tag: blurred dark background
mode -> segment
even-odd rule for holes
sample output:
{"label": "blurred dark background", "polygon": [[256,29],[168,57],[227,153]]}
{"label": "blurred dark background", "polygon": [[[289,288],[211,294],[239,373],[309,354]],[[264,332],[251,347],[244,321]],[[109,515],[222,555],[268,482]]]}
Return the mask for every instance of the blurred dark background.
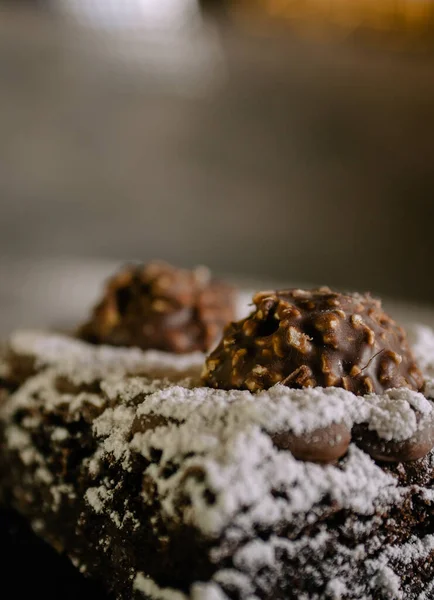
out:
{"label": "blurred dark background", "polygon": [[320,12],[321,2],[197,2],[193,0],[58,0],[54,2],[13,1],[0,3],[0,264],[63,258],[84,259],[147,259],[158,257],[181,265],[206,264],[221,273],[269,279],[303,281],[370,290],[403,299],[434,303],[433,251],[434,149],[434,71],[432,2],[399,3],[384,4],[382,13],[368,11],[369,0],[351,3],[364,9],[357,13],[342,12],[343,3],[327,2],[328,12]]}

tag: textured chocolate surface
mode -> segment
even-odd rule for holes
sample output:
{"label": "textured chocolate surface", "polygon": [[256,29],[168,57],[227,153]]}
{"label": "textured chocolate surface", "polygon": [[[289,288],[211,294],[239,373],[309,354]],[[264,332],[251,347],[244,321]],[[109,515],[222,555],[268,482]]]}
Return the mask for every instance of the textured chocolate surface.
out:
{"label": "textured chocolate surface", "polygon": [[423,377],[416,364],[407,342],[405,332],[382,310],[381,302],[368,295],[336,293],[325,287],[310,291],[296,289],[272,292],[261,292],[252,297],[256,308],[247,318],[226,327],[222,340],[207,360],[203,376],[205,384],[215,388],[261,390],[280,383],[293,388],[321,387],[342,387],[357,394],[378,393],[394,387],[404,387],[419,391],[423,385]]}
{"label": "textured chocolate surface", "polygon": [[108,282],[103,298],[95,308],[89,321],[79,330],[79,336],[92,343],[122,346],[133,346],[143,349],[156,349],[179,353],[208,350],[216,340],[226,323],[234,317],[234,293],[232,287],[212,279],[209,272],[204,266],[191,271],[175,268],[163,262],[153,262],[142,266],[129,266],[117,274]]}
{"label": "textured chocolate surface", "polygon": [[[294,390],[281,385],[257,394],[197,387],[200,365],[187,357],[171,357],[173,379],[155,379],[148,354],[124,349],[94,347],[79,341],[42,333],[17,333],[9,341],[16,371],[18,359],[32,360],[33,368],[15,392],[8,394],[0,409],[0,485],[7,503],[23,514],[34,530],[56,550],[67,555],[84,575],[100,581],[118,600],[338,600],[430,600],[434,591],[433,453],[411,463],[386,466],[377,464],[363,451],[350,442],[347,453],[330,466],[297,460],[290,449],[276,447],[278,433],[291,431],[297,437],[344,422],[349,429],[363,422],[383,440],[408,440],[418,429],[414,411],[429,419],[434,408],[424,395],[406,388],[379,395],[359,396],[340,388]],[[432,380],[427,376],[427,389],[432,390]]]}

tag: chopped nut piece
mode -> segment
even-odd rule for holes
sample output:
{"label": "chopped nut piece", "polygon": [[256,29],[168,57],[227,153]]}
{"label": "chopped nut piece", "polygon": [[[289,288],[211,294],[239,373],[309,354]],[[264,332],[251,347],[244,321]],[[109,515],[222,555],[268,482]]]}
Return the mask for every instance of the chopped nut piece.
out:
{"label": "chopped nut piece", "polygon": [[256,329],[256,325],[249,320],[243,324],[243,328],[244,332],[247,336],[252,336],[254,333]]}
{"label": "chopped nut piece", "polygon": [[351,323],[356,327],[362,325],[363,321],[362,317],[358,314],[355,314],[351,316]]}
{"label": "chopped nut piece", "polygon": [[224,344],[225,348],[231,346],[235,343],[235,338],[231,337],[225,337],[224,340]]}
{"label": "chopped nut piece", "polygon": [[219,360],[210,360],[207,365],[209,370],[212,371],[214,371],[217,367],[219,363]]}
{"label": "chopped nut piece", "polygon": [[258,375],[263,375],[267,373],[268,372],[267,368],[264,367],[260,365],[255,365],[257,366],[253,368],[252,372]]}
{"label": "chopped nut piece", "polygon": [[256,380],[250,378],[246,380],[246,386],[249,390],[253,392],[260,388]]}
{"label": "chopped nut piece", "polygon": [[[242,358],[247,352],[247,350],[245,349],[238,349],[233,356],[232,361],[232,366],[234,366],[235,367]],[[212,363],[212,358],[211,361]]]}
{"label": "chopped nut piece", "polygon": [[374,392],[374,388],[373,383],[370,377],[364,377],[363,381],[365,386],[365,390],[369,393],[373,393]]}
{"label": "chopped nut piece", "polygon": [[330,373],[331,371],[332,366],[328,356],[324,353],[321,357],[321,365],[323,373]]}

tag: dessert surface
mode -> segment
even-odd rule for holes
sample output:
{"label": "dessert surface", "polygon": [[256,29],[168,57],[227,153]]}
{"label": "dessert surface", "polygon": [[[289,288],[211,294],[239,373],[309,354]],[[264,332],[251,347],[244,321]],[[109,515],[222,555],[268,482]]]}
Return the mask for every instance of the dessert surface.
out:
{"label": "dessert surface", "polygon": [[275,441],[281,432],[301,436],[341,422],[350,430],[363,423],[383,441],[410,440],[431,419],[434,366],[434,333],[428,328],[416,328],[413,333],[413,352],[425,378],[424,393],[403,387],[378,394],[354,395],[351,391],[337,388],[292,389],[279,384],[254,394],[247,390],[219,390],[203,387],[199,377],[204,358],[200,353],[180,355],[93,345],[68,337],[44,332],[19,331],[11,337],[2,371],[3,397],[1,406],[3,491],[9,503],[30,521],[34,531],[59,551],[65,551],[80,571],[102,582],[116,597],[158,600],[287,599],[430,599],[434,593],[434,525],[432,517],[434,462],[432,451],[413,462],[378,463],[352,439],[344,456],[327,464],[298,459]]}

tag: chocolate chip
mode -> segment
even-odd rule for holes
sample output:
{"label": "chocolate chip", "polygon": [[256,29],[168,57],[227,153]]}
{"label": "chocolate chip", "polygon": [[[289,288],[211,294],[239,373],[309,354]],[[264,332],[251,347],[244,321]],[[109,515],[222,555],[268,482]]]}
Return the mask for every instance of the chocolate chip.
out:
{"label": "chocolate chip", "polygon": [[[376,431],[370,430],[366,424],[359,424],[353,426],[352,433],[352,439],[358,446],[376,460],[387,462],[405,462],[417,460],[425,456],[434,446],[434,417],[428,418],[425,417],[425,421],[421,428],[416,431],[410,438],[401,441],[393,440],[387,440],[380,438]],[[419,425],[423,417],[418,411],[415,416]]]}
{"label": "chocolate chip", "polygon": [[203,375],[205,386],[226,389],[247,389],[254,392],[268,388],[279,382],[293,388],[340,386],[356,394],[381,393],[390,388],[403,387],[418,391],[423,387],[423,377],[416,365],[404,332],[382,309],[381,302],[366,294],[341,294],[324,287],[313,290],[292,290],[259,292],[253,298],[256,309],[246,318],[225,328],[223,339],[207,360]]}
{"label": "chocolate chip", "polygon": [[209,271],[203,267],[190,271],[175,268],[163,262],[153,262],[146,265],[136,266],[128,266],[118,273],[108,282],[102,299],[95,308],[89,321],[79,329],[78,336],[91,343],[121,346],[134,346],[143,349],[157,349],[177,353],[186,353],[194,351],[206,351],[214,344],[224,325],[234,317],[234,292],[232,288],[221,282],[211,279]]}
{"label": "chocolate chip", "polygon": [[328,426],[316,429],[310,432],[299,435],[289,432],[283,432],[271,435],[272,439],[276,447],[283,450],[289,450],[297,459],[320,463],[330,463],[335,461],[344,455],[347,451],[351,438],[351,430],[343,423],[334,423]]}

